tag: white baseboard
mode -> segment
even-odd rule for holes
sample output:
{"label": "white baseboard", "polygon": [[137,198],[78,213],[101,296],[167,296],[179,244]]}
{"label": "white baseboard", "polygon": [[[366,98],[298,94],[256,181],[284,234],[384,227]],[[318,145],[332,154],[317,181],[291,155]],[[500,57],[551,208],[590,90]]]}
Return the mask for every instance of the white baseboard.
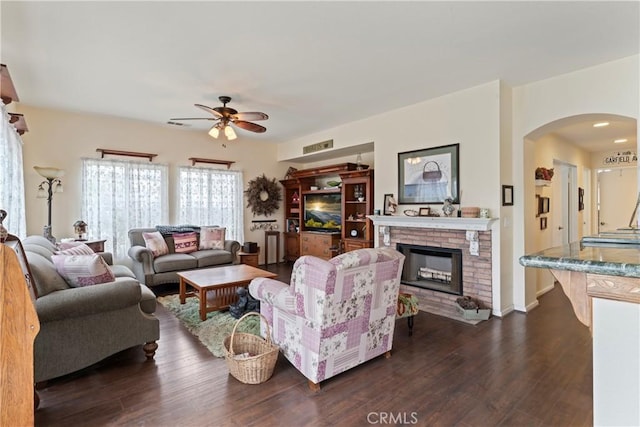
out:
{"label": "white baseboard", "polygon": [[548,286],[540,290],[536,293],[536,297],[539,297],[554,289],[555,285],[555,283],[553,284]]}

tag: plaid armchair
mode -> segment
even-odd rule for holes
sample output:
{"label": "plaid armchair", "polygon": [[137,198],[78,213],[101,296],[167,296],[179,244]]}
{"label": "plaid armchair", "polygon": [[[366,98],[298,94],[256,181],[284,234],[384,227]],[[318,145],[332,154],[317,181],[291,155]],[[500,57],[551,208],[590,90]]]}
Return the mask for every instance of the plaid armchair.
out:
{"label": "plaid armchair", "polygon": [[267,319],[273,331],[273,340],[293,365],[308,378],[310,389],[318,391],[320,382],[382,354],[388,356],[392,346],[398,295],[404,255],[390,248],[352,250],[327,261],[311,256],[303,256],[296,261],[293,268],[290,285],[271,279],[259,278],[252,281],[249,287],[251,295],[261,301],[261,312]]}

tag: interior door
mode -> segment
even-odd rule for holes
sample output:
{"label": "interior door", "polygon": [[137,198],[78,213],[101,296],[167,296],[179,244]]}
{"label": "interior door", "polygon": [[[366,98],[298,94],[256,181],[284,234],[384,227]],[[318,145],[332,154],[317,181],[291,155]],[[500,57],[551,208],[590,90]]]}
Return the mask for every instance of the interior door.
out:
{"label": "interior door", "polygon": [[550,205],[552,240],[553,246],[565,245],[577,240],[578,233],[577,218],[577,166],[554,161],[554,173],[552,188],[552,195]]}
{"label": "interior door", "polygon": [[611,231],[620,228],[628,227],[637,199],[637,171],[636,167],[632,167],[598,171],[598,232]]}

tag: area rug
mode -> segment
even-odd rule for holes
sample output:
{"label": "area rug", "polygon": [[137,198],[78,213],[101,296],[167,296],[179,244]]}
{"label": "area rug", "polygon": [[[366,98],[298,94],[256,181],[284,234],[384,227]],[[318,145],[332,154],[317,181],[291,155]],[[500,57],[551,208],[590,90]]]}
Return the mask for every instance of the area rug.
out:
{"label": "area rug", "polygon": [[[217,311],[208,313],[205,321],[200,321],[199,308],[199,299],[192,297],[187,297],[185,304],[180,304],[179,295],[171,295],[167,296],[158,297],[157,301],[170,311],[184,324],[187,329],[201,341],[214,356],[219,357],[225,357],[224,339],[231,335],[237,320],[230,315],[228,311]],[[259,335],[260,329],[260,316],[250,316],[242,320],[235,333],[242,332]]]}

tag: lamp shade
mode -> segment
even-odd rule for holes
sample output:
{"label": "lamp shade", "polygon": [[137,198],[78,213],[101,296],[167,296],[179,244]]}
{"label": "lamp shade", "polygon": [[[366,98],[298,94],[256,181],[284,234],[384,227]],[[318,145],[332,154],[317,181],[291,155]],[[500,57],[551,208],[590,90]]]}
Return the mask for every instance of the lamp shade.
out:
{"label": "lamp shade", "polygon": [[214,126],[213,126],[208,133],[209,133],[210,136],[217,139],[219,135],[219,130],[217,126],[218,125]]}
{"label": "lamp shade", "polygon": [[64,170],[58,168],[50,167],[44,167],[34,166],[34,168],[38,174],[48,179],[53,179],[60,178],[65,175],[64,174]]}
{"label": "lamp shade", "polygon": [[233,140],[237,138],[237,134],[236,136],[234,129],[227,125],[225,128],[225,136],[226,136],[228,140]]}

